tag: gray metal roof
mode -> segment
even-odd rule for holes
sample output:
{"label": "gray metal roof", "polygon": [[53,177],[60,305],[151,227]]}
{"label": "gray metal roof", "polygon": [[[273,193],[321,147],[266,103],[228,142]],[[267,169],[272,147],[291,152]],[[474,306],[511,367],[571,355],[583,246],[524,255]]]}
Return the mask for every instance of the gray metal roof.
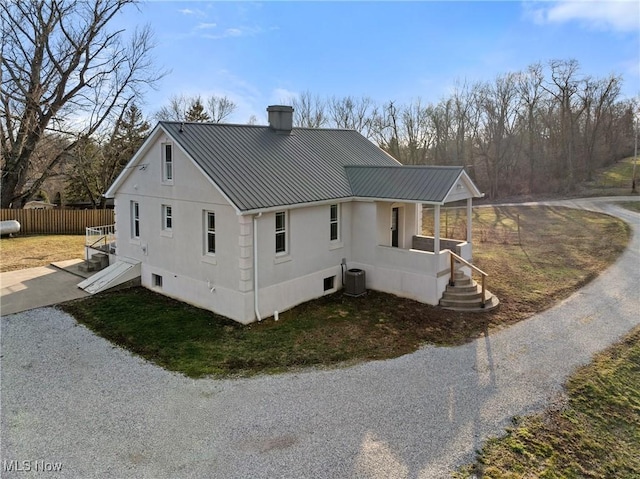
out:
{"label": "gray metal roof", "polygon": [[356,197],[364,197],[440,203],[444,201],[448,193],[463,172],[463,167],[414,166],[392,167],[347,166],[346,170],[351,187],[352,195]]}
{"label": "gray metal roof", "polygon": [[356,131],[350,130],[294,128],[290,135],[279,134],[267,126],[236,125],[204,123],[186,123],[174,122],[160,122],[161,126],[202,169],[234,204],[241,211],[246,211],[342,198],[353,196],[349,180],[344,167],[348,165],[373,166],[386,166],[390,169],[403,169],[399,163]]}
{"label": "gray metal roof", "polygon": [[[482,196],[461,167],[404,166],[354,130],[294,128],[289,135],[278,133],[268,126],[239,125],[200,123],[160,122],[159,126],[190,156],[237,208],[241,212],[245,212],[345,198],[356,197],[438,203],[443,203],[454,185],[463,176],[469,183],[473,195]],[[114,192],[121,178],[119,177],[107,193]]]}

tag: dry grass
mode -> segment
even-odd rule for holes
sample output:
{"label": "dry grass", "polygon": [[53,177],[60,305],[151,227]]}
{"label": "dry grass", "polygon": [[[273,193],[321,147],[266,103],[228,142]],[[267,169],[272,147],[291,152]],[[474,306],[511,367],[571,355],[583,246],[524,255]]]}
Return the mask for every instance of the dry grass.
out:
{"label": "dry grass", "polygon": [[84,247],[85,239],[84,235],[41,235],[37,236],[19,236],[12,238],[0,238],[0,272],[4,272],[48,265],[52,262],[84,257]]}
{"label": "dry grass", "polygon": [[[616,259],[625,248],[630,236],[630,229],[623,221],[607,215],[561,207],[506,207],[494,206],[473,209],[473,226],[474,264],[489,274],[488,288],[499,297],[501,304],[497,311],[490,312],[490,327],[501,327],[519,321],[548,308],[571,294],[594,278]],[[461,239],[466,237],[466,210],[457,208],[442,211],[444,218],[441,222],[442,235]],[[432,216],[425,212],[424,222],[425,234],[432,234]]]}
{"label": "dry grass", "polygon": [[514,425],[503,438],[490,440],[479,453],[477,462],[460,470],[454,477],[462,479],[588,478],[599,479],[640,477],[640,366],[640,328],[636,328],[625,339],[598,355],[591,364],[580,369],[567,382],[567,403],[562,407],[553,407],[541,414],[514,419]]}

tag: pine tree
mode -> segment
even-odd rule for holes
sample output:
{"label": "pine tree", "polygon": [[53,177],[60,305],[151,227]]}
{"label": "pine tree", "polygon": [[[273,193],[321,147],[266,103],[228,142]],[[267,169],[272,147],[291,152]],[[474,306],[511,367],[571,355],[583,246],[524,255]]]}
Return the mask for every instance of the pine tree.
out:
{"label": "pine tree", "polygon": [[69,180],[64,196],[71,201],[90,201],[95,208],[104,207],[106,199],[102,196],[124,168],[147,137],[150,128],[141,111],[135,104],[131,104],[122,114],[115,124],[110,137],[97,139],[89,138],[79,142],[73,153],[75,167],[68,174]]}
{"label": "pine tree", "polygon": [[191,103],[190,107],[186,113],[185,120],[189,122],[210,122],[210,117],[205,110],[200,97],[196,97]]}

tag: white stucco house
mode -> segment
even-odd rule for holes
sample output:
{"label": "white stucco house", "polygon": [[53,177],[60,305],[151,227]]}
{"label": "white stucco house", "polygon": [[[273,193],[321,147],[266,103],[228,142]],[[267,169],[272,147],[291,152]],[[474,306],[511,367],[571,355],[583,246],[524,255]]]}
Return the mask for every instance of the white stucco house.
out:
{"label": "white stucco house", "polygon": [[[109,270],[122,263],[136,267],[143,286],[244,323],[256,321],[341,288],[344,269],[361,269],[366,273],[366,287],[437,305],[451,278],[450,251],[471,262],[471,202],[482,195],[461,167],[404,166],[353,130],[292,128],[292,107],[280,106],[268,107],[269,126],[167,122],[160,122],[104,196],[115,199],[115,249]],[[447,203],[466,199],[468,224],[466,240],[454,241],[439,238],[439,207]],[[436,228],[432,237],[422,236],[422,207],[425,203],[434,206]]]}

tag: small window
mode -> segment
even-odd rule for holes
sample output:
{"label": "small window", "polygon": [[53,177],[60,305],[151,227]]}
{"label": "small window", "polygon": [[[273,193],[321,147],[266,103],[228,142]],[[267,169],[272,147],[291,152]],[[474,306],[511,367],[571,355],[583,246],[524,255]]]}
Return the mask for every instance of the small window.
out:
{"label": "small window", "polygon": [[152,275],[152,283],[153,287],[155,287],[162,288],[163,284],[163,278],[161,275],[153,274]]}
{"label": "small window", "polygon": [[276,212],[275,217],[275,252],[281,254],[287,252],[287,230],[287,219],[286,212]]}
{"label": "small window", "polygon": [[132,200],[131,205],[131,234],[132,238],[140,238],[140,231],[139,208],[139,203]]}
{"label": "small window", "polygon": [[335,276],[331,276],[331,277],[324,278],[324,290],[325,292],[334,289],[335,281]]}
{"label": "small window", "polygon": [[169,205],[162,205],[162,220],[163,230],[167,230],[168,231],[172,230],[172,207]]}
{"label": "small window", "polygon": [[339,204],[335,204],[330,206],[330,241],[339,241],[339,225],[340,221],[339,214]]}
{"label": "small window", "polygon": [[206,212],[205,234],[206,254],[215,254],[216,250],[215,224],[215,212]]}
{"label": "small window", "polygon": [[173,180],[173,173],[172,150],[172,144],[162,144],[163,160],[163,181],[170,182]]}

